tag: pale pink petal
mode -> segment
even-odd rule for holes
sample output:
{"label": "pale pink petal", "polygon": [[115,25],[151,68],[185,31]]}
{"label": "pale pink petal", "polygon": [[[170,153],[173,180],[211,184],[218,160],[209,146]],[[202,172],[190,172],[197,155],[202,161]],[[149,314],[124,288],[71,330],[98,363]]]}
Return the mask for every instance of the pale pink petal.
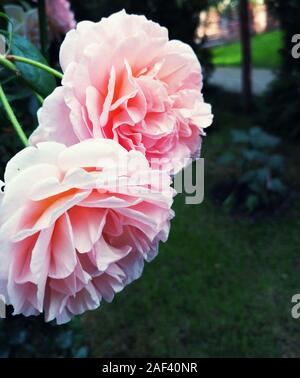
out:
{"label": "pale pink petal", "polygon": [[57,87],[52,94],[47,97],[44,102],[42,107],[39,109],[38,114],[39,127],[34,131],[30,138],[30,144],[35,145],[42,141],[59,141],[67,145],[73,144],[78,140],[72,128],[72,124],[70,120],[70,109],[66,104],[64,94],[66,90],[62,87]]}
{"label": "pale pink petal", "polygon": [[101,209],[91,209],[83,207],[76,206],[69,210],[69,216],[71,221],[72,229],[74,237],[74,244],[77,251],[81,253],[90,252],[93,246],[99,239],[102,233],[103,228],[106,220],[106,211]]}
{"label": "pale pink petal", "polygon": [[75,253],[75,247],[73,238],[73,234],[71,224],[68,215],[62,215],[56,222],[54,228],[52,238],[51,247],[51,251],[49,271],[48,275],[52,278],[59,279],[68,277],[74,270],[76,265],[77,261]]}

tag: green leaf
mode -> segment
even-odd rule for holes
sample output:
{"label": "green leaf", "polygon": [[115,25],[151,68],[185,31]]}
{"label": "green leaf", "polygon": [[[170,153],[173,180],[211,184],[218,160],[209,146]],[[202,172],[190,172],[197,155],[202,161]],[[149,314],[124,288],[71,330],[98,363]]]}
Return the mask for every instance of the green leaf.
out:
{"label": "green leaf", "polygon": [[250,162],[265,162],[267,159],[267,155],[262,152],[258,150],[252,149],[247,149],[243,151],[242,150],[242,154],[245,159]]}
{"label": "green leaf", "polygon": [[232,139],[234,143],[248,143],[249,141],[249,137],[248,133],[242,130],[232,130],[231,135],[232,135]]}
{"label": "green leaf", "polygon": [[223,154],[222,154],[217,161],[217,164],[222,165],[226,165],[231,163],[235,160],[235,156],[232,153],[228,152]]}
{"label": "green leaf", "polygon": [[276,178],[271,181],[271,190],[281,194],[284,194],[286,191],[286,187],[279,178]]}
{"label": "green leaf", "polygon": [[32,92],[27,88],[21,88],[15,93],[6,95],[9,102],[13,102],[17,100],[21,100],[29,97],[32,96]]}
{"label": "green leaf", "polygon": [[262,185],[266,185],[271,176],[271,174],[268,168],[267,167],[263,167],[256,170],[256,175],[257,181],[261,183]]}
{"label": "green leaf", "polygon": [[245,202],[245,205],[248,211],[251,213],[257,208],[260,202],[258,196],[253,194],[252,194],[248,196]]}
{"label": "green leaf", "polygon": [[265,187],[264,186],[260,186],[262,185],[256,181],[254,181],[249,183],[249,189],[254,192],[258,194],[258,195],[262,194],[260,193],[265,190]]}
{"label": "green leaf", "polygon": [[272,170],[277,171],[282,171],[284,167],[284,158],[282,155],[276,154],[272,154],[274,155],[271,155],[268,161],[268,165]]}
{"label": "green leaf", "polygon": [[[47,72],[41,69],[37,68],[25,63],[15,62],[17,67],[21,73],[23,78],[30,87],[38,93],[44,97],[48,96],[56,87],[56,82],[53,76]],[[25,57],[42,63],[47,65],[46,61],[37,48],[30,42],[26,39],[16,34],[15,34],[12,42],[12,46],[11,50],[13,55]]]}
{"label": "green leaf", "polygon": [[68,349],[72,346],[73,338],[73,332],[70,330],[68,330],[58,335],[56,339],[57,346],[62,349]]}
{"label": "green leaf", "polygon": [[257,182],[258,184],[265,185],[268,181],[271,175],[269,170],[266,166],[262,168],[252,169],[245,172],[240,176],[239,181],[240,183],[244,183]]}
{"label": "green leaf", "polygon": [[250,138],[250,142],[254,147],[259,148],[273,148],[277,147],[280,143],[280,139],[279,138],[267,133],[260,128],[258,127],[252,127],[249,132]]}
{"label": "green leaf", "polygon": [[256,180],[255,179],[257,175],[257,171],[253,169],[245,172],[239,177],[238,181],[241,183],[248,183],[254,180]]}
{"label": "green leaf", "polygon": [[74,355],[74,358],[86,358],[88,357],[88,353],[89,351],[87,346],[83,346],[79,348]]}
{"label": "green leaf", "polygon": [[9,344],[13,346],[18,346],[24,344],[28,336],[28,334],[27,330],[23,329],[17,329],[14,333],[13,331],[11,338],[10,336]]}
{"label": "green leaf", "polygon": [[235,196],[233,192],[223,201],[222,207],[225,213],[229,214],[233,209],[235,204]]}

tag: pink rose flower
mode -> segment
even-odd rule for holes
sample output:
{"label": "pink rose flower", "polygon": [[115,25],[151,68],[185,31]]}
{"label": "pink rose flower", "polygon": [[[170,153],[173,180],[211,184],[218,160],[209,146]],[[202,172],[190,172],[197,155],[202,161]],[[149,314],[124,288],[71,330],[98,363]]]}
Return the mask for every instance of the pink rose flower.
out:
{"label": "pink rose flower", "polygon": [[85,21],[78,24],[77,29],[68,33],[61,47],[60,54],[60,61],[64,74],[62,86],[58,88],[47,98],[38,114],[39,126],[30,139],[32,144],[47,140],[59,141],[68,145],[89,138],[112,138],[128,150],[136,150],[142,152],[153,166],[169,169],[173,173],[181,169],[185,164],[184,159],[196,156],[200,149],[201,135],[205,135],[203,130],[212,123],[211,107],[204,102],[201,92],[202,86],[201,67],[195,54],[189,46],[177,40],[169,41],[167,29],[147,19],[143,16],[129,15],[122,11],[96,23]]}
{"label": "pink rose flower", "polygon": [[[70,30],[76,28],[76,23],[74,15],[70,7],[70,2],[66,0],[46,0],[46,10],[48,18],[49,26],[52,35],[57,38],[61,34],[66,34]],[[38,0],[33,0],[36,2]]]}
{"label": "pink rose flower", "polygon": [[70,147],[54,142],[45,142],[25,149],[19,153],[8,163],[5,174],[5,188],[0,182],[0,294],[5,296],[6,302],[14,306],[14,314],[35,315],[44,312],[46,321],[56,320],[60,324],[69,321],[73,316],[98,307],[102,299],[109,301],[128,284],[139,277],[143,271],[144,260],[149,261],[154,258],[157,252],[159,241],[166,241],[173,213],[171,207],[174,191],[170,186],[170,178],[166,173],[150,169],[147,160],[140,152],[132,151],[128,152],[114,141],[101,139],[90,139]]}
{"label": "pink rose flower", "polygon": [[71,10],[69,1],[65,0],[46,0],[46,8],[50,26],[50,29],[54,35],[65,34],[70,30],[76,28],[76,22],[74,17],[74,13]]}

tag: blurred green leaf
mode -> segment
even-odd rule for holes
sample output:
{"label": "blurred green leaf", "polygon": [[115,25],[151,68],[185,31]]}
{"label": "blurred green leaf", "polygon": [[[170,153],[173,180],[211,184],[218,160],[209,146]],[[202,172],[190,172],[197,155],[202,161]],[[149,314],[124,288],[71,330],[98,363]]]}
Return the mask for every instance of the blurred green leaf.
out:
{"label": "blurred green leaf", "polygon": [[254,169],[244,172],[238,179],[238,181],[241,183],[248,183],[252,181],[257,177],[257,173],[255,169]]}
{"label": "blurred green leaf", "polygon": [[64,349],[68,349],[72,346],[73,338],[73,332],[71,331],[67,331],[62,333],[57,337],[56,342],[59,348]]}
{"label": "blurred green leaf", "polygon": [[258,194],[260,194],[261,191],[264,190],[264,187],[260,186],[262,185],[256,181],[253,181],[249,183],[249,186],[250,190]]}
{"label": "blurred green leaf", "polygon": [[271,190],[281,194],[284,194],[286,191],[286,187],[279,178],[276,178],[271,181]]}
{"label": "blurred green leaf", "polygon": [[265,162],[268,158],[268,156],[264,153],[258,150],[252,149],[245,149],[247,150],[243,150],[242,153],[243,157],[248,161],[253,162]]}
{"label": "blurred green leaf", "polygon": [[276,154],[274,154],[270,156],[268,162],[268,166],[272,169],[276,171],[280,171],[283,170],[284,166],[284,158],[282,155]]}
{"label": "blurred green leaf", "polygon": [[80,348],[74,353],[74,358],[87,358],[88,356],[88,347],[86,346],[84,346]]}
{"label": "blurred green leaf", "polygon": [[235,155],[229,152],[222,154],[217,161],[217,164],[222,165],[226,165],[232,163],[235,159]]}
{"label": "blurred green leaf", "polygon": [[260,201],[258,196],[254,194],[251,194],[246,198],[245,205],[247,209],[250,213],[254,211],[258,206]]}
{"label": "blurred green leaf", "polygon": [[227,213],[229,213],[233,210],[235,203],[235,196],[233,191],[224,201],[222,206],[224,211]]}
{"label": "blurred green leaf", "polygon": [[257,127],[252,127],[249,132],[250,142],[254,147],[259,148],[273,148],[277,147],[280,143],[280,139],[279,138],[269,134],[262,130],[261,128]]}
{"label": "blurred green leaf", "polygon": [[32,96],[32,92],[27,88],[22,88],[17,92],[12,94],[8,94],[7,97],[9,101],[9,102],[13,102],[17,100],[21,100],[29,97]]}
{"label": "blurred green leaf", "polygon": [[271,175],[270,171],[267,167],[264,167],[260,168],[255,171],[256,173],[256,177],[259,182],[263,185],[265,185],[269,179]]}
{"label": "blurred green leaf", "polygon": [[248,133],[242,130],[232,130],[231,133],[232,137],[232,141],[235,143],[248,143],[249,141],[249,137]]}
{"label": "blurred green leaf", "polygon": [[26,341],[27,335],[27,331],[22,329],[15,331],[14,333],[9,341],[10,345],[15,346],[21,345]]}

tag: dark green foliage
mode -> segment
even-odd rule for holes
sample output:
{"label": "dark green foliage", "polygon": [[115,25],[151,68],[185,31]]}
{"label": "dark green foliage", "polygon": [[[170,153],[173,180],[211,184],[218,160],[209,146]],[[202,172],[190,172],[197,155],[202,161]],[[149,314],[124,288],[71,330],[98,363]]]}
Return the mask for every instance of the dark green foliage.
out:
{"label": "dark green foliage", "polygon": [[[283,137],[293,139],[300,139],[300,104],[299,100],[300,96],[300,73],[296,73],[292,75],[283,74],[271,84],[263,99],[261,113],[265,128]],[[299,61],[299,67],[300,65],[300,59]]]}
{"label": "dark green foliage", "polygon": [[290,138],[300,138],[300,108],[299,104],[300,86],[300,59],[295,59],[292,55],[292,49],[295,44],[291,42],[293,36],[300,33],[300,0],[267,0],[270,10],[278,17],[283,33],[283,47],[281,51],[282,59],[282,63],[278,78],[272,85],[266,94],[262,110],[264,126],[273,132],[277,133]]}
{"label": "dark green foliage", "polygon": [[276,153],[276,149],[280,143],[280,139],[263,131],[263,130],[257,127],[253,127],[249,131],[239,130],[233,130],[231,133],[231,145],[228,149],[235,152],[227,152],[218,159],[218,164],[223,165],[231,165],[234,169],[234,184],[230,186],[227,194],[223,200],[223,206],[227,211],[240,210],[250,213],[266,208],[269,209],[278,206],[278,202],[286,195],[286,188],[281,179],[284,168],[284,159],[282,155]]}
{"label": "dark green foliage", "polygon": [[[22,144],[14,130],[8,121],[2,105],[0,103],[0,180],[3,180],[4,170],[7,163],[17,152],[21,150]],[[27,113],[28,95],[32,95],[25,90],[22,90],[15,82],[11,85],[6,85],[5,89],[12,106],[15,108],[14,104],[18,104],[18,111],[16,111],[16,116],[22,115]],[[31,118],[25,117],[25,122],[26,126],[25,131],[26,131],[28,125],[31,130],[30,123],[33,122]],[[3,77],[0,70],[0,81]],[[27,123],[28,120],[29,126]]]}
{"label": "dark green foliage", "polygon": [[88,356],[88,348],[81,344],[85,341],[82,336],[83,333],[78,331],[75,320],[72,328],[68,325],[58,326],[54,323],[47,323],[46,325],[42,316],[26,318],[22,316],[11,316],[11,308],[7,308],[9,313],[7,318],[0,321],[0,358],[9,357],[28,357],[32,358],[41,357],[68,357],[83,358]]}
{"label": "dark green foliage", "polygon": [[293,59],[291,52],[294,45],[292,42],[292,36],[300,33],[299,27],[300,23],[300,0],[267,0],[270,10],[277,16],[280,22],[281,27],[284,33],[284,40],[282,52],[282,57],[283,63],[281,68],[284,73],[290,74],[293,72],[300,72],[300,64],[299,59]]}

